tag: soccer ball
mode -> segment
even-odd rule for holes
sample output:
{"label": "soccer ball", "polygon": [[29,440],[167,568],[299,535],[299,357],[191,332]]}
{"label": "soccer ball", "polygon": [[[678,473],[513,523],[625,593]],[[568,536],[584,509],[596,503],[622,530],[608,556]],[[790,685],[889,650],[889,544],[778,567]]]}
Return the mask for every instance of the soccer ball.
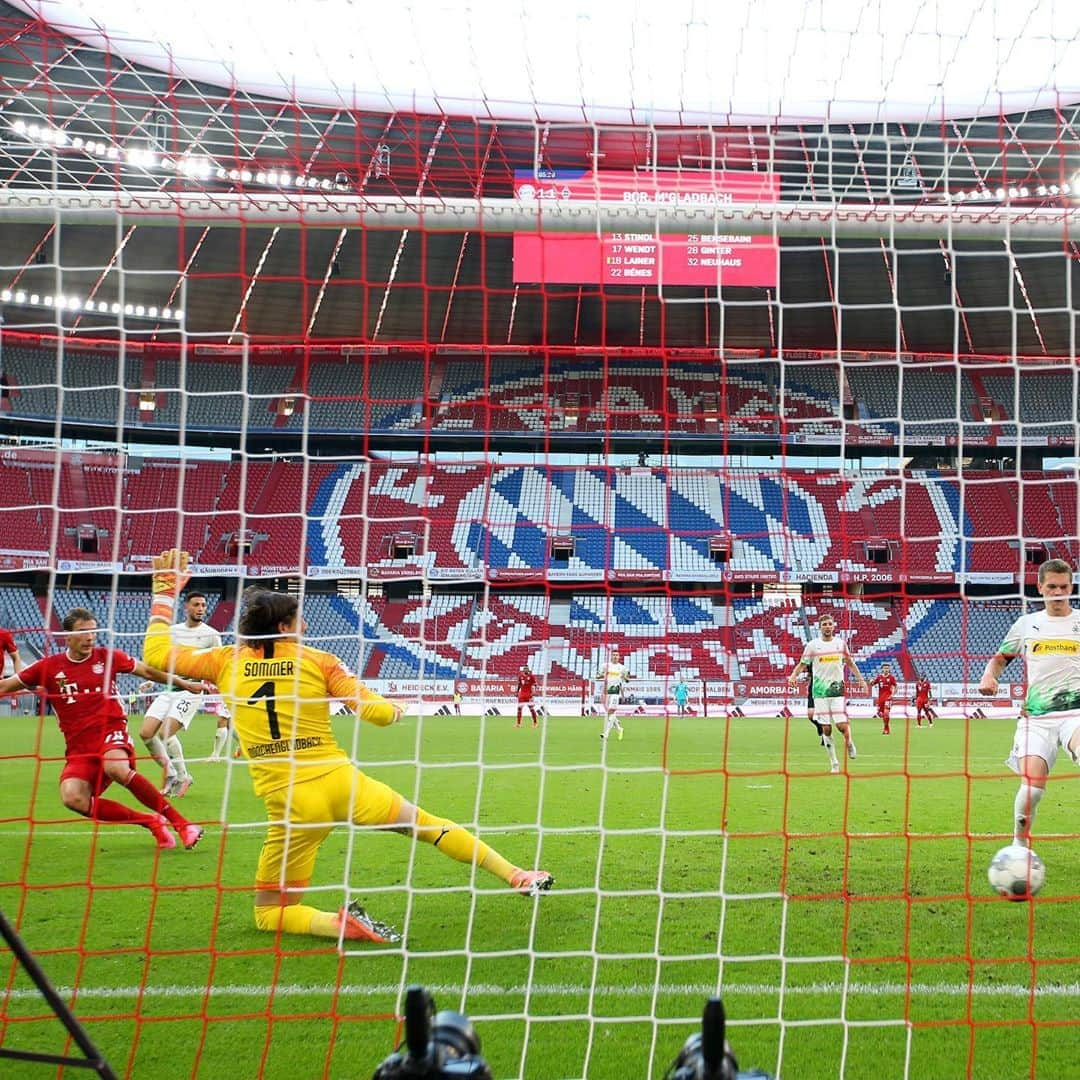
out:
{"label": "soccer ball", "polygon": [[1013,844],[999,850],[994,856],[988,869],[988,878],[991,886],[999,895],[1014,901],[1029,899],[1038,893],[1045,882],[1046,873],[1044,864],[1035,852],[1024,846]]}

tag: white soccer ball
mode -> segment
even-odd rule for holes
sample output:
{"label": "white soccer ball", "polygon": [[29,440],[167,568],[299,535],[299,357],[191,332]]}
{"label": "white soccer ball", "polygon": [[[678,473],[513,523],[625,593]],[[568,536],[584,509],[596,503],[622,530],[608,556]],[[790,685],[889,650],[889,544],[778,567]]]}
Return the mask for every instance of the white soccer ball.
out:
{"label": "white soccer ball", "polygon": [[1045,882],[1046,873],[1044,864],[1035,852],[1021,845],[1012,844],[999,850],[994,856],[988,869],[988,878],[991,886],[999,895],[1014,901],[1029,899],[1038,893]]}

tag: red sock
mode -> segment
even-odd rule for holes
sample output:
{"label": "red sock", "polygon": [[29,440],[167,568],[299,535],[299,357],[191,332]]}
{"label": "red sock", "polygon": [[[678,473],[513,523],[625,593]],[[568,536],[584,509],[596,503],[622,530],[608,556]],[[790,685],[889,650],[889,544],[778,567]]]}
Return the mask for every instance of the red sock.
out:
{"label": "red sock", "polygon": [[89,816],[93,820],[105,823],[129,823],[147,826],[152,819],[151,815],[141,813],[120,803],[99,797],[93,799]]}
{"label": "red sock", "polygon": [[516,724],[520,724],[522,716],[522,708],[519,706],[517,710],[516,719]]}
{"label": "red sock", "polygon": [[145,777],[132,769],[123,784],[144,805],[164,816],[172,824],[177,827],[188,824],[187,820],[178,813],[152,783]]}

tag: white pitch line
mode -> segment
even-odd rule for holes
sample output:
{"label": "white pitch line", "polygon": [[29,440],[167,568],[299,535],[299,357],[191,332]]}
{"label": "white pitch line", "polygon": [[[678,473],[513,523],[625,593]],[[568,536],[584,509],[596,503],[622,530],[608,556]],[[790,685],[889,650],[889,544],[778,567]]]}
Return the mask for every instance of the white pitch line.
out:
{"label": "white pitch line", "polygon": [[[724,997],[769,995],[800,996],[834,994],[879,997],[911,995],[916,996],[974,997],[1047,998],[1080,998],[1080,983],[1040,986],[1033,990],[1028,984],[970,985],[965,983],[915,984],[849,982],[816,982],[785,986],[760,983],[749,984],[729,983],[722,987]],[[401,984],[311,984],[179,986],[80,987],[77,992],[78,1001],[103,999],[237,997],[264,998],[269,996],[294,998],[330,994],[352,997],[397,995],[401,990]],[[554,997],[608,996],[707,996],[716,992],[716,984],[644,984],[595,986],[559,984],[507,985],[478,983],[465,986],[458,984],[428,984],[426,988],[434,994],[490,996],[523,995]],[[0,1000],[15,1001],[40,998],[40,992],[30,989],[13,989],[0,995]],[[61,997],[69,998],[77,993],[70,987],[56,987]]]}

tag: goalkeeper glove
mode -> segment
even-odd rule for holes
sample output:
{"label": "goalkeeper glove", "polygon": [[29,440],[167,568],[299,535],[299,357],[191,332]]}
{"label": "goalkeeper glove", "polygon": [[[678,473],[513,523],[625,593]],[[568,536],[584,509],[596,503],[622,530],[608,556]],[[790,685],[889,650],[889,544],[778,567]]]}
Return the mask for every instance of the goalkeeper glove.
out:
{"label": "goalkeeper glove", "polygon": [[191,577],[188,567],[190,556],[185,550],[170,549],[153,558],[151,618],[161,618],[171,622],[174,616],[176,599]]}

